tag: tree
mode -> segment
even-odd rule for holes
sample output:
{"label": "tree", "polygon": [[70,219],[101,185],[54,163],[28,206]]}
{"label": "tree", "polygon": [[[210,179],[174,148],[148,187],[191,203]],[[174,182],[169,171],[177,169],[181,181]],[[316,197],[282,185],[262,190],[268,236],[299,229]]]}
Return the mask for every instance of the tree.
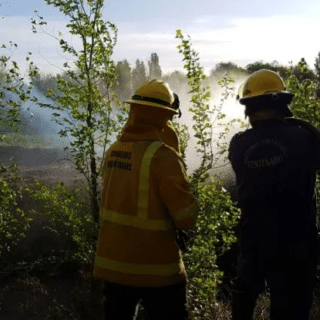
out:
{"label": "tree", "polygon": [[[33,62],[30,61],[31,53],[29,52],[25,59],[27,64],[26,75],[21,75],[17,62],[12,60],[12,56],[17,49],[19,45],[10,41],[8,45],[2,43],[1,50],[5,52],[0,57],[0,126],[6,130],[9,128],[16,128],[18,123],[20,122],[21,110],[22,103],[27,103],[31,97],[32,84],[27,84],[24,80],[27,75],[31,77],[35,76],[37,72]],[[0,135],[0,141],[4,139],[5,135]]]}
{"label": "tree", "polygon": [[121,100],[119,101],[124,101],[128,99],[132,94],[133,91],[132,86],[132,77],[131,68],[127,60],[126,59],[118,62],[115,69],[117,78],[117,83],[114,90],[115,90],[117,97]]}
{"label": "tree", "polygon": [[33,77],[32,78],[32,82],[35,88],[39,91],[44,94],[50,89],[54,91],[56,89],[57,81],[57,76],[55,75],[49,74],[42,72],[39,69],[39,72]]}
{"label": "tree", "polygon": [[152,79],[157,79],[161,78],[162,74],[161,68],[159,62],[159,58],[157,54],[158,53],[152,53],[151,56],[150,60],[148,61],[149,71],[149,78]]}
{"label": "tree", "polygon": [[315,68],[315,81],[316,79],[318,89],[317,90],[317,97],[320,98],[320,52],[319,52],[317,57],[316,57],[314,66]]}
{"label": "tree", "polygon": [[[117,37],[117,30],[115,25],[102,19],[103,0],[93,0],[89,1],[79,0],[44,0],[48,4],[57,8],[70,19],[67,26],[71,35],[79,37],[81,48],[77,49],[65,40],[61,34],[56,38],[63,52],[70,54],[74,61],[74,66],[69,66],[67,62],[62,65],[69,78],[57,77],[57,87],[55,91],[49,90],[46,95],[52,99],[52,104],[38,104],[43,107],[48,107],[54,110],[53,120],[62,126],[59,135],[72,137],[69,150],[73,155],[77,169],[87,178],[90,193],[91,205],[91,212],[95,222],[99,223],[99,192],[98,179],[102,169],[101,159],[97,154],[97,146],[102,148],[102,159],[107,147],[114,137],[114,133],[118,132],[124,123],[124,115],[122,111],[116,108],[117,101],[112,90],[116,81],[115,65],[111,58]],[[32,20],[34,34],[38,32],[39,28],[44,32],[45,21],[38,15],[36,19]]]}
{"label": "tree", "polygon": [[236,75],[241,74],[247,74],[247,71],[239,66],[232,62],[219,62],[215,67],[215,68],[210,71],[210,77],[215,76],[219,76],[223,75],[227,73],[231,73]]}
{"label": "tree", "polygon": [[[184,97],[187,93],[189,90],[186,74],[180,71],[176,70],[172,72],[172,73],[164,75],[162,78],[162,80],[168,83],[173,92],[179,93],[179,97],[180,99]],[[181,107],[184,108],[184,106]]]}
{"label": "tree", "polygon": [[143,82],[147,80],[146,69],[143,61],[141,61],[138,59],[137,58],[135,67],[132,71],[132,77],[133,91],[135,91]]}
{"label": "tree", "polygon": [[[285,79],[289,76],[287,71],[288,67],[281,65],[276,61],[274,61],[271,63],[266,63],[262,61],[258,61],[253,63],[246,66],[246,69],[250,74],[261,69],[268,69],[278,73],[281,77]],[[303,73],[297,65],[291,68],[293,73],[298,80],[302,81],[306,79],[315,79],[315,75],[313,71],[309,68],[305,60],[302,58],[299,63],[303,63],[305,69]]]}
{"label": "tree", "polygon": [[298,64],[297,65],[293,67],[291,66],[292,71],[296,78],[301,82],[302,82],[307,79],[314,80],[316,79],[316,76],[313,70],[311,70],[304,58],[301,58]]}
{"label": "tree", "polygon": [[168,82],[173,91],[178,91],[179,87],[187,85],[187,78],[185,74],[180,71],[176,70],[171,73],[163,76],[163,81]]}
{"label": "tree", "polygon": [[245,68],[249,74],[250,74],[261,69],[268,69],[278,73],[283,78],[285,78],[287,76],[286,71],[286,67],[284,66],[278,65],[280,64],[276,61],[274,61],[271,63],[266,62],[266,63],[261,60],[247,65]]}
{"label": "tree", "polygon": [[[310,70],[305,60],[306,59],[301,59],[299,63],[295,66],[291,66],[288,70],[289,77],[286,79],[286,83],[288,91],[294,94],[294,97],[290,107],[295,117],[303,119],[309,122],[315,126],[320,130],[320,101],[317,97],[318,84],[316,80],[308,78],[310,74]],[[300,78],[298,78],[294,70],[299,70]]]}

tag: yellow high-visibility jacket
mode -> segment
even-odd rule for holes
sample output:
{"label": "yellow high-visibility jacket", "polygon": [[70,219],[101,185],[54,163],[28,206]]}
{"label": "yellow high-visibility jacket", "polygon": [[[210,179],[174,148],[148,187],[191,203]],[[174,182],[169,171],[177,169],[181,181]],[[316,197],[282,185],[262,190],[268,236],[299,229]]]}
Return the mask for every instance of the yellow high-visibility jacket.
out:
{"label": "yellow high-visibility jacket", "polygon": [[174,284],[185,280],[186,274],[181,252],[176,244],[175,235],[169,215],[178,229],[188,229],[194,226],[198,212],[198,207],[188,181],[185,165],[178,151],[178,141],[175,133],[169,125],[164,131],[147,125],[143,126],[136,125],[125,127],[120,138],[108,150],[105,157],[102,196],[100,215],[101,223],[94,269],[94,276],[115,283],[137,286],[161,286]]}

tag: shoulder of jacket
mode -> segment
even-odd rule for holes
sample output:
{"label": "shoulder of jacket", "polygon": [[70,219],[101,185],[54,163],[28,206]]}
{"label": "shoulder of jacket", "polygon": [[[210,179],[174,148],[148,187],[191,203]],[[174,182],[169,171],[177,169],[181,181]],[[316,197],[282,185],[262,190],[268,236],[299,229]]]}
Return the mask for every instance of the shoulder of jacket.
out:
{"label": "shoulder of jacket", "polygon": [[320,133],[318,129],[314,126],[308,122],[304,120],[297,118],[287,118],[285,121],[286,123],[300,127],[305,129],[309,131],[318,142],[320,143]]}
{"label": "shoulder of jacket", "polygon": [[233,136],[230,141],[230,145],[231,144],[239,140],[240,140],[244,139],[246,135],[251,129],[248,129],[244,131],[241,131],[237,133],[234,135]]}
{"label": "shoulder of jacket", "polygon": [[284,120],[286,124],[289,124],[306,128],[306,129],[310,129],[317,130],[313,125],[306,121],[302,119],[296,118],[287,118]]}
{"label": "shoulder of jacket", "polygon": [[186,169],[186,164],[182,157],[180,153],[178,152],[173,148],[163,143],[161,143],[161,145],[158,149],[154,156],[155,160],[160,161],[164,164],[170,165],[170,163],[178,161],[183,164],[183,165]]}
{"label": "shoulder of jacket", "polygon": [[284,121],[286,124],[296,125],[297,126],[308,127],[312,126],[313,127],[310,123],[302,119],[298,118],[285,118]]}
{"label": "shoulder of jacket", "polygon": [[178,152],[173,148],[167,145],[162,142],[157,142],[160,144],[156,153],[157,155],[161,155],[160,156],[165,154],[174,156],[179,157],[181,157],[180,153]]}
{"label": "shoulder of jacket", "polygon": [[246,131],[239,131],[241,132],[237,132],[237,133],[233,135],[232,139],[235,139],[239,137],[244,135]]}

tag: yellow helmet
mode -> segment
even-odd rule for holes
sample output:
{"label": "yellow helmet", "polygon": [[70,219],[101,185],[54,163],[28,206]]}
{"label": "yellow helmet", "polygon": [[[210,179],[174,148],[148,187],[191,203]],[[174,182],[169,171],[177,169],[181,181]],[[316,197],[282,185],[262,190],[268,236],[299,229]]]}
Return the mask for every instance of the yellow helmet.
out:
{"label": "yellow helmet", "polygon": [[253,73],[252,73],[239,90],[239,100],[241,104],[245,104],[253,98],[258,97],[265,98],[270,95],[276,100],[276,97],[280,95],[287,98],[286,100],[290,99],[289,104],[292,100],[293,94],[287,91],[285,84],[281,77],[275,72],[270,70],[262,69]]}
{"label": "yellow helmet", "polygon": [[284,112],[288,116],[293,116],[287,105],[290,104],[294,95],[286,90],[285,84],[282,78],[275,72],[265,69],[261,69],[251,74],[245,82],[240,87],[238,96],[239,102],[247,107],[246,114],[263,109],[272,109],[277,110],[279,107],[279,112]]}
{"label": "yellow helmet", "polygon": [[124,102],[131,104],[145,105],[165,109],[172,111],[177,114],[180,114],[179,105],[179,99],[177,95],[173,93],[168,84],[161,80],[153,79],[153,80],[145,82],[138,88],[133,96],[128,100]]}

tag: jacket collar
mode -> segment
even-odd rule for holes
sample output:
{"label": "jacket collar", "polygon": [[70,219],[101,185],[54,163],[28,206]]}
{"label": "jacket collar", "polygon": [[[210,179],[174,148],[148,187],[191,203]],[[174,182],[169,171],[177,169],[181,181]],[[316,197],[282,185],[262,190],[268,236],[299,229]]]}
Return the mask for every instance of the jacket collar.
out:
{"label": "jacket collar", "polygon": [[139,122],[128,122],[124,127],[118,140],[122,142],[149,141],[158,141],[174,149],[178,153],[180,154],[179,140],[173,125],[172,121],[168,120],[164,125],[160,126],[161,125],[143,123]]}

